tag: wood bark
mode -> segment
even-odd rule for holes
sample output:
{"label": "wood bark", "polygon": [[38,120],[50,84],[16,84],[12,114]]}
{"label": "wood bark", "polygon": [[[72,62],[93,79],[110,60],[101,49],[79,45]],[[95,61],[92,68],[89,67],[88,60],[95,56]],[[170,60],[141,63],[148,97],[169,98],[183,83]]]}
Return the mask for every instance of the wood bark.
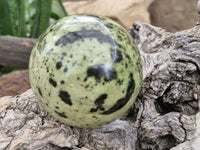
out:
{"label": "wood bark", "polygon": [[135,23],[133,28],[130,32],[134,38],[140,50],[143,61],[143,64],[145,76],[142,87],[143,87],[139,96],[133,107],[130,111],[129,117],[132,117],[138,130],[138,136],[136,149],[141,150],[153,149],[158,150],[163,150],[172,148],[179,144],[190,140],[197,136],[197,129],[196,116],[199,111],[200,83],[200,53],[199,49],[200,45],[200,26],[198,25],[191,29],[175,33],[176,34],[169,33],[160,28],[157,28],[147,24]]}
{"label": "wood bark", "polygon": [[24,38],[20,38],[9,36],[0,36],[0,66],[5,66],[19,68],[28,68],[28,64],[30,55],[32,49],[35,44],[36,40],[34,39]]}
{"label": "wood bark", "polygon": [[144,78],[141,91],[135,103],[126,115],[110,124],[100,127],[92,129],[82,129],[69,126],[60,122],[48,114],[39,104],[31,90],[29,90],[21,95],[14,97],[5,97],[0,99],[0,149],[12,150],[13,149],[33,149],[62,150],[66,149],[79,150],[138,150],[179,150],[186,148],[194,150],[198,150],[198,144],[200,133],[200,114],[199,110],[200,100],[200,25],[197,25],[191,29],[172,34],[160,28],[147,24],[136,22],[133,29],[128,30],[137,44],[140,51],[143,64],[143,70]]}

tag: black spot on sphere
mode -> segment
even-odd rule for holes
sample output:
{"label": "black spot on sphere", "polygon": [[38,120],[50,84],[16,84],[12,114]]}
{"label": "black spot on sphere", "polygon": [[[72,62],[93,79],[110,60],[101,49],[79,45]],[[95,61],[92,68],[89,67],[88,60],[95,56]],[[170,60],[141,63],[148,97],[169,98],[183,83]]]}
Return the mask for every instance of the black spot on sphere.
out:
{"label": "black spot on sphere", "polygon": [[104,104],[105,99],[107,98],[107,94],[103,94],[99,96],[95,101],[95,105],[99,106]]}
{"label": "black spot on sphere", "polygon": [[106,109],[102,106],[103,107],[99,107],[100,110],[103,111]]}
{"label": "black spot on sphere", "polygon": [[130,59],[130,57],[127,53],[126,56],[126,58]]}
{"label": "black spot on sphere", "polygon": [[102,76],[103,78],[104,76],[104,81],[107,82],[112,81],[110,80],[116,79],[117,75],[116,71],[107,67],[104,65],[97,65],[93,66],[89,68],[88,68],[87,72],[87,76],[89,77],[94,76],[97,82],[100,82]]}
{"label": "black spot on sphere", "polygon": [[119,79],[118,81],[117,79],[117,84],[122,85],[124,81]]}
{"label": "black spot on sphere", "polygon": [[128,64],[126,62],[125,64],[125,68],[128,68]]}
{"label": "black spot on sphere", "polygon": [[59,109],[59,107],[57,106],[54,107],[57,109]]}
{"label": "black spot on sphere", "polygon": [[118,62],[122,61],[123,57],[121,52],[118,50],[111,49],[111,57],[114,62],[118,63]]}
{"label": "black spot on sphere", "polygon": [[99,16],[93,15],[86,15],[88,16],[96,18],[101,18]]}
{"label": "black spot on sphere", "polygon": [[49,72],[49,68],[47,66],[47,74]]}
{"label": "black spot on sphere", "polygon": [[121,48],[122,48],[122,45],[118,44],[118,47]]}
{"label": "black spot on sphere", "polygon": [[58,63],[57,61],[56,68],[56,69],[60,69],[62,66],[62,62],[60,60]]}
{"label": "black spot on sphere", "polygon": [[68,55],[64,52],[61,54],[64,56]]}
{"label": "black spot on sphere", "polygon": [[86,85],[85,88],[86,89],[90,86],[88,85]]}
{"label": "black spot on sphere", "polygon": [[99,118],[95,116],[91,116],[95,119],[97,119]]}
{"label": "black spot on sphere", "polygon": [[85,61],[87,57],[85,56],[83,56],[83,60]]}
{"label": "black spot on sphere", "polygon": [[129,83],[126,93],[125,97],[124,97],[120,99],[108,110],[103,112],[104,113],[101,113],[105,115],[110,114],[120,109],[126,105],[130,99],[134,91],[135,87],[135,82],[133,78],[133,74],[131,73],[129,76]]}
{"label": "black spot on sphere", "polygon": [[50,77],[49,82],[50,84],[55,87],[57,86],[57,82],[55,81],[51,78]]}
{"label": "black spot on sphere", "polygon": [[66,84],[65,83],[62,79],[60,83],[62,84]]}
{"label": "black spot on sphere", "polygon": [[60,117],[67,118],[68,118],[63,111],[62,113],[55,111],[55,113],[57,113]]}
{"label": "black spot on sphere", "polygon": [[54,77],[56,76],[52,73],[50,73],[50,76]]}
{"label": "black spot on sphere", "polygon": [[41,97],[43,97],[43,95],[40,88],[38,88],[38,91]]}
{"label": "black spot on sphere", "polygon": [[67,72],[68,70],[68,68],[66,66],[64,69],[64,72]]}
{"label": "black spot on sphere", "polygon": [[107,98],[107,94],[103,94],[99,96],[95,101],[96,108],[91,108],[90,112],[93,112],[91,113],[96,112],[97,112],[97,110],[105,111],[103,110],[105,110],[103,106],[104,103],[106,98]]}
{"label": "black spot on sphere", "polygon": [[59,44],[66,46],[67,44],[71,44],[78,40],[83,41],[85,37],[86,38],[93,38],[97,39],[100,43],[108,43],[113,46],[117,45],[116,44],[116,42],[111,36],[103,34],[103,33],[98,30],[90,30],[83,28],[82,29],[82,30],[74,32],[67,33],[67,34],[62,37],[57,41],[55,45],[61,45]]}
{"label": "black spot on sphere", "polygon": [[83,81],[86,82],[88,79],[86,76]]}
{"label": "black spot on sphere", "polygon": [[124,38],[120,35],[118,35],[117,37],[121,42],[123,39]]}
{"label": "black spot on sphere", "polygon": [[70,58],[73,58],[73,55],[71,53]]}
{"label": "black spot on sphere", "polygon": [[50,28],[49,32],[50,30],[50,32],[53,31],[53,28]]}
{"label": "black spot on sphere", "polygon": [[105,26],[110,29],[114,28],[113,27],[113,25],[111,24],[106,24]]}
{"label": "black spot on sphere", "polygon": [[96,112],[97,112],[98,108],[91,108],[90,111],[91,113]]}
{"label": "black spot on sphere", "polygon": [[71,102],[70,95],[69,96],[68,92],[64,91],[60,91],[59,96],[60,97],[62,101],[71,106],[72,104],[72,100]]}

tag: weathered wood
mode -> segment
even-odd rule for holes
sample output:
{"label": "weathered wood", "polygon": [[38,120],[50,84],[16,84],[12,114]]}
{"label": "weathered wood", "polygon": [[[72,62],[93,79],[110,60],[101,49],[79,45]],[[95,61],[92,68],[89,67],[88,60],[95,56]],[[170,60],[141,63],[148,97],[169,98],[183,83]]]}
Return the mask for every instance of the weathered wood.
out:
{"label": "weathered wood", "polygon": [[162,29],[147,24],[135,23],[133,29],[129,31],[134,38],[140,50],[143,61],[143,67],[145,75],[141,92],[129,115],[135,122],[135,124],[138,130],[138,137],[136,145],[136,150],[145,150],[149,149],[156,150],[164,150],[172,148],[181,143],[186,142],[199,136],[200,132],[197,130],[200,126],[197,126],[196,116],[199,111],[200,89],[200,49],[199,51],[200,43],[200,26],[198,25],[191,29],[175,33],[176,34],[169,33]]}
{"label": "weathered wood", "polygon": [[133,128],[133,123],[124,120],[118,120],[112,123],[99,128],[91,129],[85,129],[75,128],[59,122],[51,116],[40,106],[38,102],[33,95],[32,90],[28,90],[28,91],[19,96],[15,97],[5,97],[0,99],[0,149],[3,150],[26,149],[31,150],[60,150],[64,149],[83,150],[106,150],[110,149],[121,150],[130,150],[135,149],[135,142],[137,133],[135,128]]}
{"label": "weathered wood", "polygon": [[35,39],[25,38],[20,38],[9,36],[0,36],[0,66],[5,66],[19,68],[28,68],[28,64],[31,51],[36,41]]}
{"label": "weathered wood", "polygon": [[[98,150],[106,149],[132,150],[136,149],[141,150],[148,150],[146,149],[159,150],[170,149],[181,143],[186,142],[200,136],[200,124],[196,118],[199,111],[200,89],[200,53],[199,49],[200,45],[200,25],[191,29],[173,34],[166,32],[160,28],[155,27],[147,24],[135,23],[134,29],[130,31],[136,42],[140,50],[143,63],[144,76],[143,87],[139,96],[132,109],[123,118],[105,126],[93,129],[81,129],[68,126],[59,122],[48,114],[39,104],[30,90],[19,96],[15,97],[6,97],[0,99],[0,149],[58,149],[89,150],[93,149]],[[137,141],[135,145],[136,138]]]}
{"label": "weathered wood", "polygon": [[199,112],[196,116],[196,122],[197,120],[196,124],[197,128],[197,132],[193,135],[194,139],[193,137],[192,139],[180,144],[170,150],[199,150],[200,148],[200,137],[199,135],[200,131],[199,133],[200,127],[200,114]]}
{"label": "weathered wood", "polygon": [[30,149],[59,150],[63,149],[84,150],[135,150],[167,150],[173,148],[173,150],[180,150],[184,144],[187,145],[183,148],[193,149],[199,145],[189,145],[192,144],[198,144],[200,133],[200,122],[199,118],[200,94],[200,26],[198,25],[191,29],[175,33],[176,34],[169,33],[162,29],[147,24],[135,23],[133,28],[130,32],[137,44],[140,51],[143,64],[144,78],[142,88],[137,100],[130,111],[123,117],[110,124],[94,129],[82,129],[68,126],[59,122],[48,114],[39,104],[31,90],[28,91],[19,96],[13,97],[5,97],[0,99],[0,149]]}

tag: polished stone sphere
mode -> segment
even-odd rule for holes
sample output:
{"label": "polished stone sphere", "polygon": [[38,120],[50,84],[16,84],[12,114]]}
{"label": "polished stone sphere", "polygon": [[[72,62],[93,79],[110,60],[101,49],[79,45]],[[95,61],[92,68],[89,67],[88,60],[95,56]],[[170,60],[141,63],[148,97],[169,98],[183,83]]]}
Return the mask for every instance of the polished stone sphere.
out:
{"label": "polished stone sphere", "polygon": [[89,128],[103,125],[115,120],[124,114],[132,105],[140,91],[142,79],[142,68],[140,55],[135,43],[132,38],[124,28],[117,23],[105,17],[92,15],[75,15],[62,18],[50,26],[39,38],[33,49],[30,57],[29,72],[30,80],[33,91],[36,97],[45,109],[56,118],[72,126],[83,127]]}

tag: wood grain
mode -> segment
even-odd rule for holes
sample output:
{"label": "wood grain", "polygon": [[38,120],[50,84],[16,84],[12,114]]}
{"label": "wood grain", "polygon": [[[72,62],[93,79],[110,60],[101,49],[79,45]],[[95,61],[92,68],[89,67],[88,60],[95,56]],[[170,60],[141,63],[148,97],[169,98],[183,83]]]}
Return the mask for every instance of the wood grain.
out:
{"label": "wood grain", "polygon": [[28,68],[28,64],[31,51],[36,42],[36,39],[26,38],[21,38],[9,36],[0,36],[0,66],[5,66],[19,68]]}

